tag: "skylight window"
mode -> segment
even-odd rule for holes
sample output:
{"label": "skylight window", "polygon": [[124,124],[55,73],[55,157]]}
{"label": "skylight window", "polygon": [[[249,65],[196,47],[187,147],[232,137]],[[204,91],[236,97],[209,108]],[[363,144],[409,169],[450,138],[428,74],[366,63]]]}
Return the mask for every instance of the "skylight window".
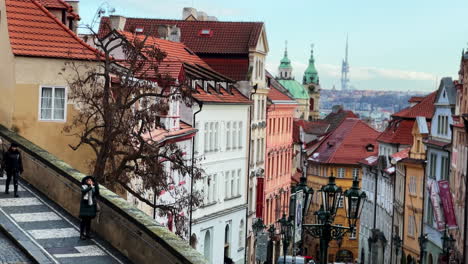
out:
{"label": "skylight window", "polygon": [[143,32],[143,28],[139,27],[138,26],[135,30],[136,33],[142,33]]}
{"label": "skylight window", "polygon": [[202,29],[199,31],[199,35],[202,36],[212,36],[213,32],[211,29]]}

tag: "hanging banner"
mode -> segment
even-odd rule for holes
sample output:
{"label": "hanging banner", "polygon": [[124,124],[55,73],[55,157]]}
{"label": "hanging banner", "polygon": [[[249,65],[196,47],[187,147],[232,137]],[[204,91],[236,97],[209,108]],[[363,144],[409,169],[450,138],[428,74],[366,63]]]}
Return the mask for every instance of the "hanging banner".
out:
{"label": "hanging banner", "polygon": [[442,180],[438,182],[440,201],[441,199],[444,214],[445,222],[448,228],[456,228],[457,224],[455,215],[454,211],[452,195],[450,191],[450,189],[449,182],[446,180]]}
{"label": "hanging banner", "polygon": [[304,194],[302,190],[295,193],[296,197],[295,216],[294,220],[295,224],[295,241],[296,243],[300,241],[301,241],[302,228],[303,212]]}
{"label": "hanging banner", "polygon": [[256,193],[257,191],[256,204],[256,218],[263,218],[264,202],[264,178],[257,177],[257,186]]}
{"label": "hanging banner", "polygon": [[443,220],[442,209],[440,205],[441,204],[439,195],[438,190],[438,186],[435,180],[429,180],[429,189],[430,197],[433,209],[434,217],[435,223],[436,221],[436,226],[439,231],[443,231],[445,229],[445,225]]}

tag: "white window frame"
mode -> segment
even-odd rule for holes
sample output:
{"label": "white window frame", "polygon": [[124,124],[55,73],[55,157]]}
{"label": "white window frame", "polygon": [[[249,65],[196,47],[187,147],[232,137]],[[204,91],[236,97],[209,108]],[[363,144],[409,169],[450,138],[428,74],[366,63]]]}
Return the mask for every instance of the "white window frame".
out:
{"label": "white window frame", "polygon": [[345,168],[338,168],[337,178],[345,178]]}
{"label": "white window frame", "polygon": [[[39,121],[50,122],[56,122],[65,123],[67,120],[67,115],[68,95],[68,88],[67,86],[55,85],[40,85],[39,90],[38,101],[39,99],[38,108],[38,119]],[[65,90],[64,99],[65,100],[64,105],[64,118],[62,119],[45,119],[41,118],[41,114],[42,96],[42,89],[45,88],[52,88],[53,91],[52,96],[52,118],[54,114],[55,94],[55,90],[56,88],[60,88]]]}

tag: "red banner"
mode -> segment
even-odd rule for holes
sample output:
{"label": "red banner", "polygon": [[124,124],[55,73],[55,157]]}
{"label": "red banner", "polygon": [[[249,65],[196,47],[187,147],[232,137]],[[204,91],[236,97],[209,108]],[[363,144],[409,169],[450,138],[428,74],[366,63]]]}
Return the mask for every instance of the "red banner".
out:
{"label": "red banner", "polygon": [[445,222],[448,228],[456,228],[457,224],[455,215],[454,210],[452,196],[450,189],[449,182],[445,180],[440,180],[442,181],[438,181],[439,193],[440,198],[442,203],[443,210],[445,218]]}
{"label": "red banner", "polygon": [[441,231],[445,229],[445,223],[444,223],[442,214],[442,210],[440,206],[440,198],[438,194],[438,186],[436,182],[437,181],[431,180],[429,182],[429,189],[430,197],[432,204],[434,216],[434,219],[436,223],[437,227],[438,230]]}
{"label": "red banner", "polygon": [[256,202],[256,217],[259,218],[263,218],[264,196],[264,178],[257,178],[257,188],[256,193],[257,191]]}

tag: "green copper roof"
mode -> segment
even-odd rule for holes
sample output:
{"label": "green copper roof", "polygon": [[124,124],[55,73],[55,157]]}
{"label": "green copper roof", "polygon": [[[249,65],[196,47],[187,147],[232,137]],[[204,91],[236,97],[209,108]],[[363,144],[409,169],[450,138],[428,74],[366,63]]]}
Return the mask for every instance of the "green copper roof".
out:
{"label": "green copper roof", "polygon": [[295,99],[309,99],[309,96],[307,90],[306,92],[306,88],[297,81],[295,80],[278,80],[278,82],[290,92],[294,98]]}
{"label": "green copper roof", "polygon": [[287,47],[285,48],[284,57],[281,59],[279,68],[281,69],[285,69],[285,68],[287,69],[292,68],[290,59],[288,58],[287,51]]}
{"label": "green copper roof", "polygon": [[313,54],[313,46],[312,46],[310,59],[309,60],[309,64],[305,72],[304,71],[303,84],[309,84],[313,83],[314,84],[318,84],[319,82],[318,73],[315,67],[315,63],[314,65],[315,60]]}

